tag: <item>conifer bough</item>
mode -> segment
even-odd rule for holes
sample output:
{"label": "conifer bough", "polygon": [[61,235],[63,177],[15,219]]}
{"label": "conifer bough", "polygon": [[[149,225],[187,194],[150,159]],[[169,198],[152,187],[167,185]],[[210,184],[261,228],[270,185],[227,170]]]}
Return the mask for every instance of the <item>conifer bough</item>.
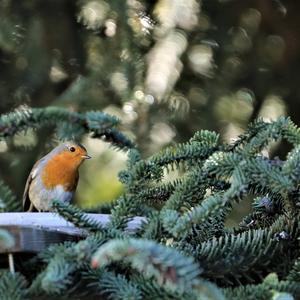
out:
{"label": "conifer bough", "polygon": [[119,120],[115,117],[99,111],[90,111],[83,113],[75,112],[59,107],[33,108],[24,107],[13,112],[0,116],[0,139],[3,138],[9,137],[21,132],[26,132],[26,130],[39,128],[43,126],[55,126],[58,134],[61,139],[68,139],[82,136],[85,133],[91,133],[94,138],[104,137],[116,147],[128,149],[133,147],[133,144],[125,135],[113,128],[119,124]]}
{"label": "conifer bough", "polygon": [[[288,118],[280,118],[276,121],[268,123],[258,119],[231,145],[221,143],[216,132],[199,131],[190,141],[167,148],[147,159],[142,159],[137,148],[129,150],[127,169],[121,172],[119,177],[124,185],[124,192],[112,205],[109,223],[105,225],[92,221],[82,209],[56,203],[55,208],[60,215],[90,233],[83,241],[54,245],[18,266],[13,280],[7,269],[0,272],[0,294],[7,299],[20,299],[24,297],[63,297],[83,299],[102,296],[113,299],[300,299],[299,263],[300,257],[300,193],[299,189],[300,169],[300,129]],[[108,130],[115,130],[115,119],[100,113],[84,114],[71,113],[58,110],[53,118],[76,116],[84,131],[96,132],[96,137]],[[17,124],[22,131],[35,125],[35,120],[42,112],[33,110],[28,116],[7,115],[0,117],[0,136],[13,135],[18,132]],[[246,215],[239,226],[229,228],[226,223],[234,203],[241,203],[246,199],[253,199],[251,212]],[[293,147],[284,160],[263,157],[262,152],[270,143],[284,138]],[[13,193],[3,184],[0,190],[1,205],[8,211],[17,209]],[[133,232],[127,230],[126,225],[134,216],[143,216],[145,220],[142,225]],[[180,168],[182,176],[166,183],[165,171]],[[51,123],[49,110],[43,122],[39,118],[36,122]],[[75,130],[71,121],[69,131]]]}

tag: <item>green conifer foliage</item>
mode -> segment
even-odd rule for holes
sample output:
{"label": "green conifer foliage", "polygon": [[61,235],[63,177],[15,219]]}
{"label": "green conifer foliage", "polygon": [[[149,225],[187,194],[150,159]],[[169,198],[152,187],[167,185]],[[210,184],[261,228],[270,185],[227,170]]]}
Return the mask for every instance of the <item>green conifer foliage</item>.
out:
{"label": "green conifer foliage", "polygon": [[[299,153],[300,131],[289,118],[280,118],[275,122],[254,121],[242,135],[232,144],[223,144],[214,132],[204,131],[198,132],[187,142],[171,146],[146,159],[142,159],[137,148],[129,149],[127,168],[120,173],[120,179],[125,186],[124,194],[111,206],[109,223],[105,226],[91,219],[81,209],[55,201],[53,206],[57,213],[86,232],[86,238],[78,242],[67,242],[52,246],[16,267],[16,274],[11,274],[6,270],[0,272],[0,299],[40,299],[55,298],[90,299],[100,297],[105,299],[294,299],[300,298],[299,264],[300,254],[299,174],[300,164]],[[0,139],[8,139],[21,130],[41,125],[56,127],[57,122],[69,124],[72,119],[78,125],[64,132],[67,136],[92,132],[97,139],[114,129],[116,139],[111,141],[112,145],[124,150],[134,145],[116,129],[117,121],[114,117],[97,112],[85,113],[71,113],[59,108],[45,108],[11,113],[0,117]],[[241,203],[250,196],[253,200],[251,212],[245,216],[239,226],[230,229],[225,223],[234,203]],[[283,138],[290,143],[292,148],[285,159],[264,157],[261,151],[271,143]],[[3,211],[19,211],[18,202],[11,191],[2,183],[0,189]],[[127,222],[135,216],[145,217],[142,225],[133,232],[127,230]],[[165,181],[165,173],[172,169],[180,169],[180,177],[170,181]]]}

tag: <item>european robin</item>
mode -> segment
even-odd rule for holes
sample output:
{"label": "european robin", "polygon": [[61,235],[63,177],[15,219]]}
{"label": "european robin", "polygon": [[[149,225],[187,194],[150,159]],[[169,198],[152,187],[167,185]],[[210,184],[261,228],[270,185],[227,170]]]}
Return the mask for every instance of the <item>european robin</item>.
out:
{"label": "european robin", "polygon": [[51,211],[51,205],[53,200],[61,201],[68,204],[72,199],[76,189],[79,177],[78,169],[84,160],[91,158],[87,153],[86,148],[81,144],[73,142],[67,142],[58,146],[45,156],[35,163],[31,171],[27,180],[23,196],[23,207],[24,211]]}

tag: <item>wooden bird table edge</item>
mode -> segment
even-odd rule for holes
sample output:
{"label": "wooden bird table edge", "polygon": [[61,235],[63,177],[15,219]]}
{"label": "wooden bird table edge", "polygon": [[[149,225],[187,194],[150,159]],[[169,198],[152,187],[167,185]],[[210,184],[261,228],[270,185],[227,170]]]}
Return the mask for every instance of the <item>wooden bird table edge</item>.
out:
{"label": "wooden bird table edge", "polygon": [[[40,213],[16,212],[11,213],[0,213],[0,229],[6,229],[14,238],[15,242],[14,246],[8,249],[0,248],[0,253],[32,252],[39,252],[43,250],[53,243],[57,243],[69,240],[72,241],[77,241],[87,236],[87,231],[76,227],[71,223],[67,221],[56,213],[44,212]],[[102,224],[105,228],[110,219],[110,215],[104,214],[87,213],[86,215],[91,219],[95,220]],[[128,232],[135,232],[141,225],[145,218],[141,217],[135,217],[128,222],[127,228]]]}

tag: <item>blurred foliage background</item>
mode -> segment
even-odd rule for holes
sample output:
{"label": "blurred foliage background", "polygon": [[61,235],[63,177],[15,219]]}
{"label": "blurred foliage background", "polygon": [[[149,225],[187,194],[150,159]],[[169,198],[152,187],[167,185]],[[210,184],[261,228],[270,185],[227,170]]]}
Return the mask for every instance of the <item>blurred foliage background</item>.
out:
{"label": "blurred foliage background", "polygon": [[[225,141],[230,141],[243,131],[247,123],[258,117],[273,120],[282,115],[289,114],[293,121],[299,124],[300,108],[298,104],[300,97],[299,71],[300,63],[300,2],[291,0],[235,0],[159,0],[155,1],[121,0],[30,0],[26,1],[0,0],[0,112],[5,113],[22,106],[41,107],[52,105],[66,107],[74,111],[101,110],[117,116],[122,120],[122,130],[132,138],[146,157],[171,143],[188,140],[199,128],[219,131]],[[94,159],[83,165],[76,201],[82,206],[90,207],[116,198],[123,191],[117,175],[126,163],[126,154],[110,149],[107,144],[86,137],[83,142]],[[1,176],[21,197],[26,179],[33,164],[39,157],[52,148],[55,138],[49,128],[31,132],[0,144],[0,162]],[[288,150],[286,144],[277,144],[269,150],[271,156],[283,156]]]}

